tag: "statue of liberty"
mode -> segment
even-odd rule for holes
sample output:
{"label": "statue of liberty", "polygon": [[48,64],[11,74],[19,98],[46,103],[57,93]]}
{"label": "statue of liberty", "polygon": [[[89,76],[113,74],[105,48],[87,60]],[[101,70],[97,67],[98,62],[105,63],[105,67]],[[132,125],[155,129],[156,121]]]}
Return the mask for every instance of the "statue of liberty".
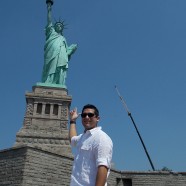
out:
{"label": "statue of liberty", "polygon": [[69,46],[68,47],[67,42],[64,36],[63,37],[64,22],[59,21],[54,24],[54,26],[53,27],[52,21],[51,12],[53,1],[51,0],[46,0],[47,6],[47,17],[46,36],[46,40],[44,50],[44,63],[42,77],[42,83],[49,85],[51,84],[55,84],[60,85],[66,88],[65,84],[66,76],[67,78],[68,63],[71,56],[76,50],[77,48],[77,44],[73,44]]}

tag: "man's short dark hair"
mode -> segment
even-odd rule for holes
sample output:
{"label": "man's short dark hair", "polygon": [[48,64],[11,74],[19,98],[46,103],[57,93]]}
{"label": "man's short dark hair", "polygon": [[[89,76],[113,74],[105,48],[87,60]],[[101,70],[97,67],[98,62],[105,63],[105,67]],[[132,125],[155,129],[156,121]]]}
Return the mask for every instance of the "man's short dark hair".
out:
{"label": "man's short dark hair", "polygon": [[87,104],[83,107],[82,112],[82,114],[84,110],[87,109],[94,109],[96,117],[97,116],[99,116],[99,111],[96,106],[95,106],[91,104]]}

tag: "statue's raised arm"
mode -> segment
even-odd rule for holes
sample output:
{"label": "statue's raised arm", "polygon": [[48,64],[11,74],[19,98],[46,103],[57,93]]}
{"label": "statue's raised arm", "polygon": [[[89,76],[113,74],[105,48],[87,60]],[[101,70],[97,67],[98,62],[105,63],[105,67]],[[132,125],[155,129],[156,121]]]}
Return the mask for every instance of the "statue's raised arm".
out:
{"label": "statue's raised arm", "polygon": [[52,23],[52,18],[51,13],[53,2],[52,0],[46,0],[47,8],[47,23],[48,25]]}
{"label": "statue's raised arm", "polygon": [[57,86],[66,88],[65,81],[67,76],[68,64],[72,54],[76,51],[77,47],[77,44],[73,44],[69,46],[68,47],[65,37],[63,36],[64,22],[65,21],[60,21],[60,20],[53,25],[52,22],[52,18],[51,13],[53,2],[52,0],[46,0],[47,8],[47,23],[45,32],[46,36],[46,40],[44,50],[44,63],[42,77],[42,83],[43,83],[47,86]]}

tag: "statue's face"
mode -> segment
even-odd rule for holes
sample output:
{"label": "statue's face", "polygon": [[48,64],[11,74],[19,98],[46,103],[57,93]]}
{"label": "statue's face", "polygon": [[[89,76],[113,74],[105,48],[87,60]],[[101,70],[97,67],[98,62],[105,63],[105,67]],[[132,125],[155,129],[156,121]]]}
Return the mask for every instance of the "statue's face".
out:
{"label": "statue's face", "polygon": [[55,31],[58,33],[62,33],[63,29],[63,25],[61,24],[56,24],[55,27]]}

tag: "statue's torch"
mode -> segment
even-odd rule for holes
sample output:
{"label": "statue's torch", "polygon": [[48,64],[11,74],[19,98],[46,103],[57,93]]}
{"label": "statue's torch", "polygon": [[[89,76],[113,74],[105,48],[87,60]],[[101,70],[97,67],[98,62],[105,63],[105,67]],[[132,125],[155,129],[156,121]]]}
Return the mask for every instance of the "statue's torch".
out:
{"label": "statue's torch", "polygon": [[49,5],[47,4],[53,5],[54,1],[52,0],[46,0],[46,4]]}

